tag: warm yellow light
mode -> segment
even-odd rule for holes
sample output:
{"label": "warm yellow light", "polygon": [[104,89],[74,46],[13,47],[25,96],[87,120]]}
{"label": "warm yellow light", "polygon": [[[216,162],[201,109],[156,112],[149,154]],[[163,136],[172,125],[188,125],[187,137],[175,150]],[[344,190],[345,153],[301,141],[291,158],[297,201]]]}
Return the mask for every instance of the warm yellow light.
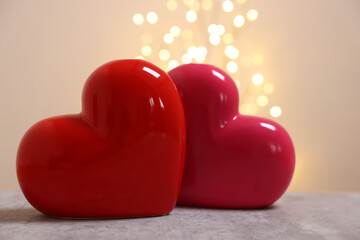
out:
{"label": "warm yellow light", "polygon": [[225,27],[222,25],[218,25],[216,26],[217,28],[216,34],[219,35],[223,35],[225,32]]}
{"label": "warm yellow light", "polygon": [[176,10],[177,6],[177,2],[174,0],[169,0],[167,3],[167,8],[171,11],[172,11]]}
{"label": "warm yellow light", "polygon": [[259,106],[263,107],[267,105],[269,101],[268,97],[263,95],[260,96],[256,98],[258,99],[256,101]]}
{"label": "warm yellow light", "polygon": [[264,60],[262,55],[260,54],[255,54],[252,58],[252,62],[255,66],[259,66],[262,65]]}
{"label": "warm yellow light", "polygon": [[270,111],[270,115],[273,117],[279,117],[281,115],[282,111],[280,107],[279,106],[275,106],[271,108]]}
{"label": "warm yellow light", "polygon": [[192,62],[192,58],[189,54],[185,53],[182,57],[182,62],[186,64],[191,63]]}
{"label": "warm yellow light", "polygon": [[170,34],[171,34],[176,37],[180,35],[181,31],[181,29],[177,26],[172,26],[170,29]]}
{"label": "warm yellow light", "polygon": [[230,33],[226,33],[223,37],[223,42],[226,44],[231,44],[234,40],[234,38],[232,34]]}
{"label": "warm yellow light", "polygon": [[139,59],[144,60],[144,57],[140,55],[139,55],[135,57],[135,59]]}
{"label": "warm yellow light", "polygon": [[168,33],[164,35],[164,42],[168,44],[171,44],[174,40],[174,36],[169,33]]}
{"label": "warm yellow light", "polygon": [[257,111],[257,106],[255,104],[251,103],[247,104],[242,104],[239,109],[241,114],[255,114]]}
{"label": "warm yellow light", "polygon": [[163,61],[167,61],[170,57],[170,53],[167,49],[163,49],[159,51],[159,58]]}
{"label": "warm yellow light", "polygon": [[144,56],[148,56],[151,55],[152,51],[151,47],[147,45],[144,45],[141,50],[141,51]]}
{"label": "warm yellow light", "polygon": [[238,79],[234,79],[235,84],[237,87],[237,89],[240,89],[240,81]]}
{"label": "warm yellow light", "polygon": [[233,21],[235,27],[239,28],[243,26],[245,22],[245,18],[241,15],[237,15],[234,19],[234,23]]}
{"label": "warm yellow light", "polygon": [[237,0],[238,3],[242,4],[246,3],[246,0]]}
{"label": "warm yellow light", "polygon": [[204,62],[205,60],[206,54],[207,56],[207,51],[206,47],[202,46],[199,46],[198,48],[194,46],[190,46],[187,51],[187,54],[184,54],[183,57],[183,62],[190,62],[192,61],[188,59],[190,58],[194,58],[196,62]]}
{"label": "warm yellow light", "polygon": [[275,88],[273,84],[271,83],[267,83],[266,85],[265,83],[264,90],[267,94],[269,94],[273,93]]}
{"label": "warm yellow light", "polygon": [[200,46],[199,48],[198,46],[198,51],[200,55],[205,57],[207,55],[207,51],[206,47],[202,46]]}
{"label": "warm yellow light", "polygon": [[229,0],[225,0],[222,5],[224,11],[227,12],[231,12],[234,8],[234,7],[233,3]]}
{"label": "warm yellow light", "polygon": [[211,34],[217,34],[217,31],[218,29],[216,24],[210,24],[208,27],[208,32]]}
{"label": "warm yellow light", "polygon": [[228,45],[225,49],[225,55],[230,58],[234,60],[234,59],[238,58],[239,54],[238,48],[237,50],[234,46],[229,45],[229,47]]}
{"label": "warm yellow light", "polygon": [[215,45],[219,45],[219,44],[221,40],[221,39],[218,35],[212,34],[209,36],[209,41],[211,44],[217,46]]}
{"label": "warm yellow light", "polygon": [[248,105],[248,110],[249,114],[255,114],[256,113],[258,109],[256,105],[257,104],[252,103]]}
{"label": "warm yellow light", "polygon": [[156,13],[154,12],[149,12],[146,16],[147,21],[151,24],[155,24],[158,20],[158,17]]}
{"label": "warm yellow light", "polygon": [[193,3],[195,1],[193,0],[184,0],[184,3],[187,5],[189,5]]}
{"label": "warm yellow light", "polygon": [[190,5],[189,7],[191,10],[198,11],[200,8],[200,3],[196,0],[194,0]]}
{"label": "warm yellow light", "polygon": [[247,105],[249,104],[241,104],[239,108],[240,113],[243,114],[248,114],[247,109]]}
{"label": "warm yellow light", "polygon": [[201,63],[205,61],[205,56],[198,54],[194,57],[196,58],[194,58],[197,63]]}
{"label": "warm yellow light", "polygon": [[152,41],[152,35],[147,33],[143,34],[142,33],[141,40],[144,45],[145,44],[150,44]]}
{"label": "warm yellow light", "polygon": [[251,57],[248,55],[244,55],[242,58],[242,63],[245,67],[249,67],[251,64]]}
{"label": "warm yellow light", "polygon": [[190,46],[187,51],[190,57],[195,57],[195,56],[197,52],[197,48],[194,46]]}
{"label": "warm yellow light", "polygon": [[257,10],[253,9],[252,9],[250,10],[249,10],[247,14],[247,18],[251,21],[253,21],[257,19],[258,15],[258,14]]}
{"label": "warm yellow light", "polygon": [[197,13],[195,12],[196,11],[191,10],[187,11],[186,16],[186,20],[191,23],[195,22],[197,18]]}
{"label": "warm yellow light", "polygon": [[193,35],[193,32],[189,29],[184,29],[182,32],[182,36],[185,40],[189,40],[192,39]]}
{"label": "warm yellow light", "polygon": [[196,62],[200,63],[205,61],[205,56],[207,55],[202,54],[205,52],[202,52],[200,48],[197,48],[197,49],[196,53],[194,57]]}
{"label": "warm yellow light", "polygon": [[238,66],[236,62],[232,61],[228,62],[226,66],[227,70],[231,73],[236,73],[238,70]]}
{"label": "warm yellow light", "polygon": [[179,65],[178,61],[174,60],[170,60],[168,64],[168,67],[170,70],[179,66]]}
{"label": "warm yellow light", "polygon": [[263,77],[260,73],[256,73],[253,77],[252,80],[253,84],[258,85],[260,85],[263,81]]}
{"label": "warm yellow light", "polygon": [[143,24],[144,20],[144,18],[142,14],[138,13],[137,13],[133,15],[133,20],[134,24],[139,25]]}
{"label": "warm yellow light", "polygon": [[213,4],[211,0],[203,0],[201,3],[202,8],[205,10],[209,10],[211,9]]}

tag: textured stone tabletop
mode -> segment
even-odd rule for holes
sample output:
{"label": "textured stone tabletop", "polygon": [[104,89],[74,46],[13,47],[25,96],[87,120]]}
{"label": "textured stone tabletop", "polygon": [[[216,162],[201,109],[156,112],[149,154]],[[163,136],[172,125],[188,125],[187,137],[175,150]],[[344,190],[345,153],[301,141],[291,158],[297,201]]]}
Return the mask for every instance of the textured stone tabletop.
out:
{"label": "textured stone tabletop", "polygon": [[0,195],[0,239],[122,239],[265,239],[360,239],[360,194],[302,194],[288,193],[272,206],[266,209],[258,210],[228,210],[178,207],[170,215],[158,217],[109,220],[65,220],[48,218],[31,207],[27,202],[20,191],[12,190],[1,190]]}

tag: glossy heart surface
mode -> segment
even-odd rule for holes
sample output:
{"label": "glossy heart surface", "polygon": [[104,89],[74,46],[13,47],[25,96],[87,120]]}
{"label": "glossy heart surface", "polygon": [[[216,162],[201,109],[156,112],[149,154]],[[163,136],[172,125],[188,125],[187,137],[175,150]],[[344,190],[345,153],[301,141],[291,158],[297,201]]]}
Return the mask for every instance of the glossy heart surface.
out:
{"label": "glossy heart surface", "polygon": [[165,72],[152,64],[142,60],[118,60],[102,65],[90,75],[84,87],[82,97],[82,110],[80,114],[48,118],[37,123],[28,130],[20,144],[17,157],[17,174],[22,191],[29,202],[38,210],[49,216],[68,218],[108,218],[150,216],[168,214],[175,206],[180,186],[185,154],[185,119],[180,97],[173,82]]}
{"label": "glossy heart surface", "polygon": [[188,64],[177,67],[168,73],[175,83],[182,99],[185,113],[187,138],[186,156],[182,183],[178,203],[180,205],[223,208],[258,208],[265,207],[275,202],[286,190],[291,180],[295,164],[295,156],[293,144],[287,132],[280,125],[273,121],[258,117],[242,115],[238,113],[238,93],[235,83],[225,72],[215,66],[200,64]]}

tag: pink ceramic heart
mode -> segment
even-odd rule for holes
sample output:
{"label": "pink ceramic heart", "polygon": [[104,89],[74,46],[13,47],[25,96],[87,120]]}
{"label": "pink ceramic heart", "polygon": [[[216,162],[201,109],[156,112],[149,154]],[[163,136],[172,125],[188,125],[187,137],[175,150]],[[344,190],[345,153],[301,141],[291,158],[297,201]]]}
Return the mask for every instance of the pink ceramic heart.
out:
{"label": "pink ceramic heart", "polygon": [[232,79],[222,70],[214,66],[199,64],[188,64],[176,68],[169,72],[179,91],[183,102],[186,120],[187,142],[185,166],[178,204],[183,205],[209,207],[232,208],[258,208],[267,206],[275,202],[286,190],[291,180],[295,164],[295,156],[293,144],[287,132],[280,125],[273,121],[258,117],[242,115],[238,113],[238,94],[236,86]]}

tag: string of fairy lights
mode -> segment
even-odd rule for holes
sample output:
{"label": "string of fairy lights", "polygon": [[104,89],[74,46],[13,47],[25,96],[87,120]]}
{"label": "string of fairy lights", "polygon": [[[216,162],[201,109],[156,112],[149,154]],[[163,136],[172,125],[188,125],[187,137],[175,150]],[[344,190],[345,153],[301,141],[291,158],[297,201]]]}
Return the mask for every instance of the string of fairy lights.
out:
{"label": "string of fairy lights", "polygon": [[[166,71],[173,69],[181,64],[196,63],[208,63],[222,66],[233,78],[239,90],[241,102],[239,109],[240,113],[254,115],[265,115],[269,114],[273,117],[279,117],[282,113],[282,109],[278,106],[270,106],[270,97],[273,93],[275,89],[274,84],[266,80],[259,70],[264,61],[263,54],[247,54],[241,55],[238,45],[240,44],[238,37],[244,26],[258,19],[259,15],[256,9],[247,9],[246,4],[247,0],[168,0],[166,3],[167,10],[184,16],[185,21],[179,24],[172,24],[165,33],[160,35],[155,32],[151,32],[151,25],[155,26],[161,19],[155,11],[150,11],[144,14],[140,13],[135,13],[132,19],[134,24],[139,26],[147,24],[146,31],[142,34],[140,39],[142,43],[141,54],[134,58],[148,60],[161,67]],[[251,66],[256,70],[251,77],[243,78],[240,82],[240,76],[241,68],[245,68]],[[206,21],[210,17],[210,21]]]}

